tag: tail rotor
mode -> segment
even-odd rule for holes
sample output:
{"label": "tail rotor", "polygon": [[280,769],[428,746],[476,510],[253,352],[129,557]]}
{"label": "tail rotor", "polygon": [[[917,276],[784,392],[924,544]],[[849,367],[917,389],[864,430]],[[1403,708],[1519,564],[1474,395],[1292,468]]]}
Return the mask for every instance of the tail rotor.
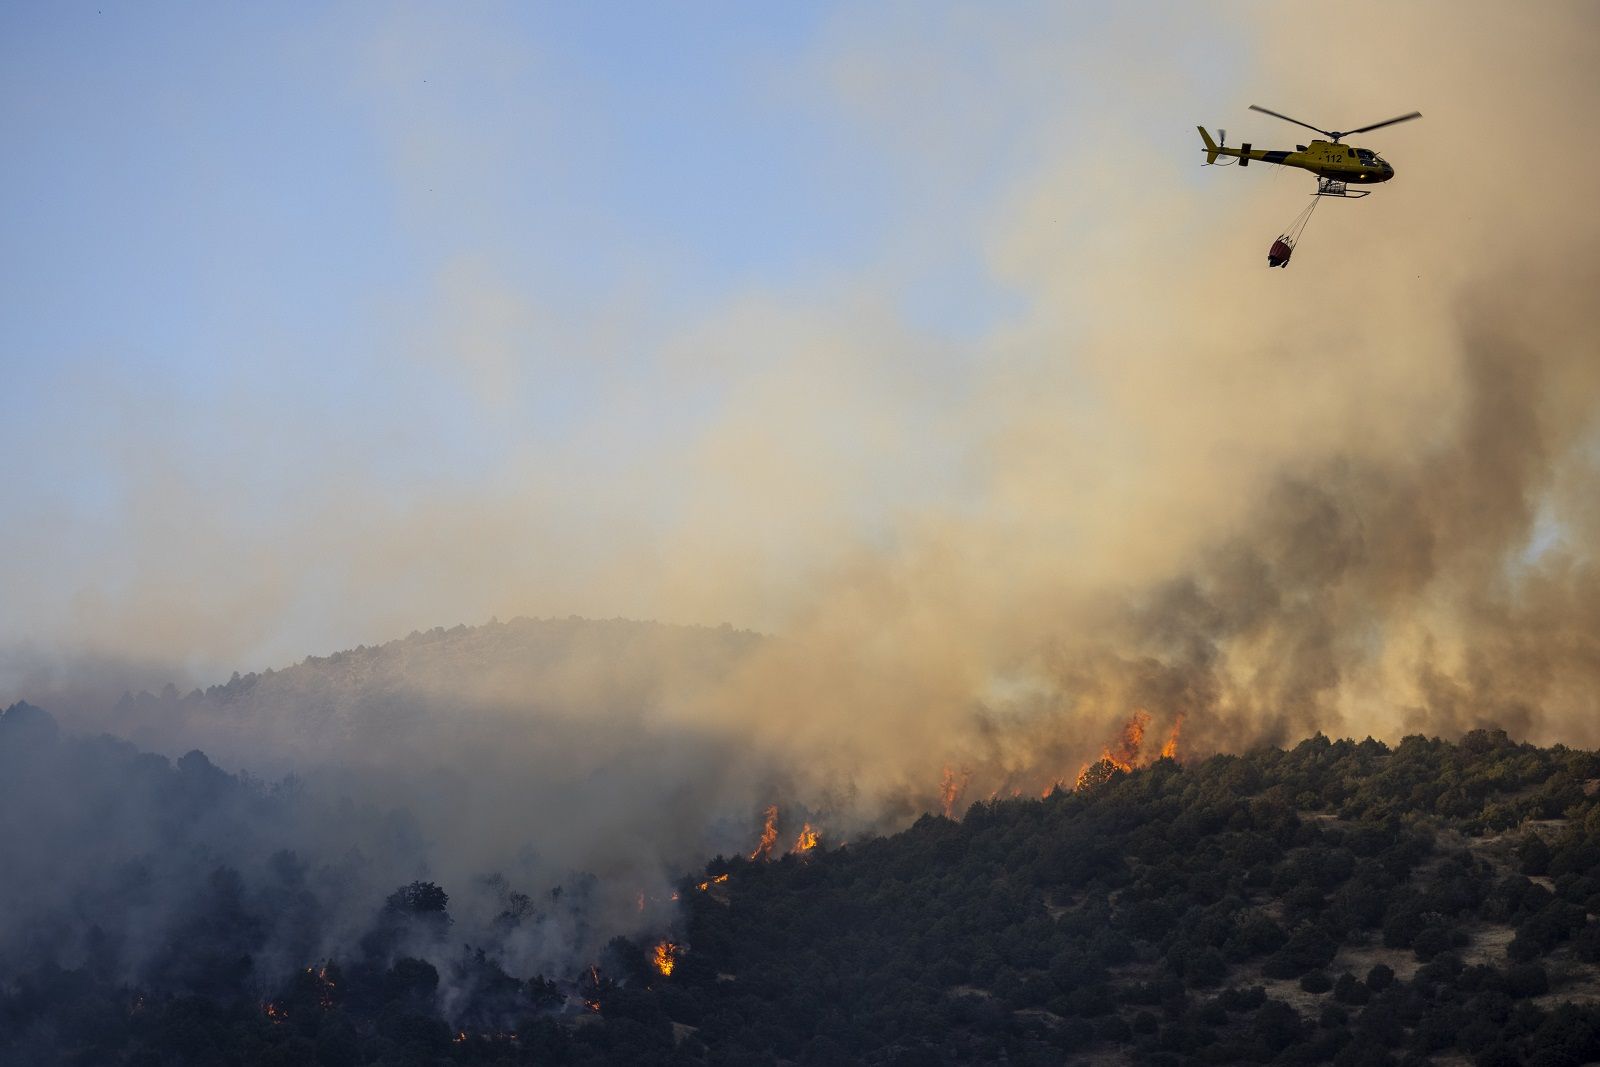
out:
{"label": "tail rotor", "polygon": [[[1231,163],[1219,163],[1219,155],[1225,154],[1226,138],[1226,129],[1218,129],[1216,141],[1212,139],[1210,132],[1203,126],[1197,128],[1203,140],[1206,157],[1206,165],[1231,165]],[[1249,148],[1248,143],[1245,148]]]}

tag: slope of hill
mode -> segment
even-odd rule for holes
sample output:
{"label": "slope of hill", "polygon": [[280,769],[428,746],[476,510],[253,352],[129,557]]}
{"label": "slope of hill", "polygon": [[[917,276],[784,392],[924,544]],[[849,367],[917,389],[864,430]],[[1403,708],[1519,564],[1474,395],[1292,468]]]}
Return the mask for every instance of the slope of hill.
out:
{"label": "slope of hill", "polygon": [[[1474,731],[1456,743],[1411,736],[1398,746],[1326,739],[1181,765],[1167,758],[1131,774],[1112,767],[1076,791],[974,804],[960,822],[929,815],[902,833],[794,852],[779,859],[720,858],[679,887],[682,910],[662,912],[654,934],[614,938],[587,967],[556,973],[515,973],[505,944],[549,922],[563,892],[530,895],[499,885],[503,911],[490,925],[455,925],[454,887],[416,881],[370,900],[366,933],[339,956],[271,965],[256,954],[271,929],[315,923],[316,881],[282,858],[274,892],[242,891],[238,874],[219,864],[137,974],[115,966],[117,937],[89,930],[69,953],[36,938],[31,959],[9,953],[0,984],[0,1059],[94,1063],[1097,1063],[1580,1064],[1600,1057],[1600,805],[1592,795],[1600,769],[1596,753],[1515,744],[1497,732]],[[141,765],[174,825],[191,809],[246,787],[191,758],[176,769]],[[30,709],[0,718],[0,755],[65,743]],[[149,860],[185,844],[155,838]]]}
{"label": "slope of hill", "polygon": [[275,773],[330,762],[379,765],[414,756],[473,730],[490,740],[506,723],[557,722],[604,716],[637,719],[721,678],[762,640],[758,634],[730,629],[680,626],[632,620],[518,619],[472,627],[437,628],[384,644],[311,657],[289,668],[233,676],[228,683],[182,694],[173,689],[127,695],[100,726],[155,750],[176,752],[199,746],[217,761]]}
{"label": "slope of hill", "polygon": [[1592,753],[1514,745],[1501,734],[1478,731],[1453,744],[1413,736],[1397,747],[1314,738],[1291,750],[1220,756],[1186,768],[1170,761],[1072,793],[975,805],[960,824],[929,816],[902,834],[812,858],[730,866],[726,907],[698,893],[692,903],[682,984],[693,989],[700,1039],[726,1062],[758,1062],[764,1053],[805,1062],[1214,1063],[1581,1063],[1600,1056],[1600,807],[1589,797],[1600,763]]}

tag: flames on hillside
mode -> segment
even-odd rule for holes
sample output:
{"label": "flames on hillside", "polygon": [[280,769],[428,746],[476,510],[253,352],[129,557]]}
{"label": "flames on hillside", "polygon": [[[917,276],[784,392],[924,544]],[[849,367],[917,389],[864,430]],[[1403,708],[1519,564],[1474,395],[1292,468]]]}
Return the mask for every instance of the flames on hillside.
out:
{"label": "flames on hillside", "polygon": [[1104,748],[1100,757],[1082,767],[1075,779],[1074,790],[1081,790],[1103,783],[1118,771],[1125,773],[1160,758],[1177,759],[1183,715],[1179,714],[1173,721],[1166,739],[1159,751],[1159,757],[1150,756],[1145,750],[1145,741],[1151,722],[1151,715],[1143,709],[1137,709],[1124,724],[1116,738]]}
{"label": "flames on hillside", "polygon": [[1178,753],[1178,744],[1180,732],[1185,718],[1181,712],[1174,721],[1168,738],[1164,744],[1160,754],[1162,758],[1177,759]]}
{"label": "flames on hillside", "polygon": [[[314,993],[317,1006],[323,1011],[330,1011],[337,1007],[338,973],[331,961],[303,968],[302,991],[308,986]],[[282,998],[262,1002],[262,1013],[272,1024],[282,1024],[290,1019],[290,1003]],[[142,995],[137,1005],[142,1007],[143,1001]],[[303,995],[298,1002],[304,1003]]]}
{"label": "flames on hillside", "polygon": [[[1078,791],[1101,784],[1118,772],[1128,773],[1137,768],[1151,765],[1161,759],[1180,760],[1183,748],[1180,744],[1186,716],[1181,712],[1173,716],[1165,726],[1164,735],[1157,730],[1161,721],[1140,707],[1132,713],[1103,747],[1099,756],[1083,764],[1072,777],[1049,777],[1040,788],[1039,780],[1023,768],[1007,774],[986,794],[989,802],[1032,795],[1046,798],[1057,792]],[[957,819],[957,807],[975,775],[970,768],[947,763],[942,768],[938,790],[938,809],[946,818]],[[1162,737],[1159,748],[1155,740]]]}
{"label": "flames on hillside", "polygon": [[[753,862],[772,860],[774,850],[779,838],[779,809],[777,805],[768,805],[763,812],[763,827],[757,845],[748,858]],[[806,820],[788,852],[792,855],[809,853],[820,845],[823,832]],[[702,890],[708,889],[710,884],[726,881],[728,876],[724,874],[717,877],[710,882],[702,882],[696,887]]]}
{"label": "flames on hillside", "polygon": [[955,808],[971,779],[972,773],[970,769],[964,767],[958,772],[948,765],[943,768],[940,787],[940,801],[942,814],[947,818],[953,818]]}
{"label": "flames on hillside", "polygon": [[752,861],[768,859],[778,836],[776,825],[779,810],[775,804],[766,808],[764,815],[764,827],[758,844],[749,857]]}
{"label": "flames on hillside", "polygon": [[319,1006],[323,1010],[330,1010],[336,1006],[335,995],[337,988],[336,976],[328,962],[317,966],[305,968],[305,972],[315,983]]}
{"label": "flames on hillside", "polygon": [[680,945],[668,940],[662,940],[655,945],[652,951],[652,965],[659,974],[666,977],[672,974],[677,962],[677,958],[681,950]]}
{"label": "flames on hillside", "polygon": [[[1074,789],[1082,790],[1104,782],[1118,771],[1127,772],[1161,758],[1177,758],[1184,716],[1175,716],[1159,749],[1151,736],[1152,715],[1140,708],[1129,717],[1096,760],[1084,765],[1076,777]],[[778,843],[793,827],[784,825],[777,803],[762,808],[761,828],[754,849],[747,855],[750,863],[770,862],[784,852]],[[569,986],[569,1003],[591,1014],[602,1014],[604,990],[613,983],[602,979],[598,967],[591,964]],[[947,765],[942,768],[938,792],[939,811],[952,819],[975,774],[969,766]],[[336,1007],[340,975],[330,961],[303,968],[303,981],[314,993],[316,1002],[324,1011]],[[664,979],[674,976],[687,949],[684,943],[656,935],[660,938],[643,946],[649,969]],[[823,830],[805,819],[786,854],[806,859],[822,848]],[[451,1036],[456,1044],[516,1042],[520,1036],[513,1031],[453,1029]],[[727,893],[719,888],[731,882],[734,871],[711,875],[692,885],[699,892],[710,893],[720,903],[728,903]],[[266,1000],[261,1007],[268,1022],[279,1025],[290,1021],[289,1005],[283,1000]],[[639,889],[631,894],[635,910],[643,913],[656,898]],[[1023,796],[1024,789],[1008,781],[1003,788],[1004,795]],[[1057,781],[1046,794],[1065,785]],[[681,894],[674,892],[670,899],[677,901]]]}

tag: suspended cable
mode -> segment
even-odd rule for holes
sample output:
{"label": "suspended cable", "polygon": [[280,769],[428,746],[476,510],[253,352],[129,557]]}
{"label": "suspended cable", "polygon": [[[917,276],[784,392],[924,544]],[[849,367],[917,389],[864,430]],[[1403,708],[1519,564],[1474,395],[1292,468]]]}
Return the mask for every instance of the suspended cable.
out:
{"label": "suspended cable", "polygon": [[1268,256],[1269,267],[1282,267],[1286,266],[1321,198],[1320,196],[1312,196],[1307,206],[1298,213],[1288,226],[1273,243]]}

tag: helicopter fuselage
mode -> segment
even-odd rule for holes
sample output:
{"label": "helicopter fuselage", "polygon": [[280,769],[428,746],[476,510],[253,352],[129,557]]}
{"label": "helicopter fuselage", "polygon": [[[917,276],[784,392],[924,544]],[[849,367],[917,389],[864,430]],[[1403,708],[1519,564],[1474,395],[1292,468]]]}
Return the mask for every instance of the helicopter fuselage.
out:
{"label": "helicopter fuselage", "polygon": [[1201,126],[1208,163],[1214,163],[1218,156],[1237,158],[1242,167],[1253,161],[1298,168],[1335,181],[1368,185],[1386,182],[1394,177],[1394,168],[1371,150],[1318,139],[1293,151],[1255,149],[1247,143],[1237,148],[1224,147],[1215,143],[1207,131]]}

